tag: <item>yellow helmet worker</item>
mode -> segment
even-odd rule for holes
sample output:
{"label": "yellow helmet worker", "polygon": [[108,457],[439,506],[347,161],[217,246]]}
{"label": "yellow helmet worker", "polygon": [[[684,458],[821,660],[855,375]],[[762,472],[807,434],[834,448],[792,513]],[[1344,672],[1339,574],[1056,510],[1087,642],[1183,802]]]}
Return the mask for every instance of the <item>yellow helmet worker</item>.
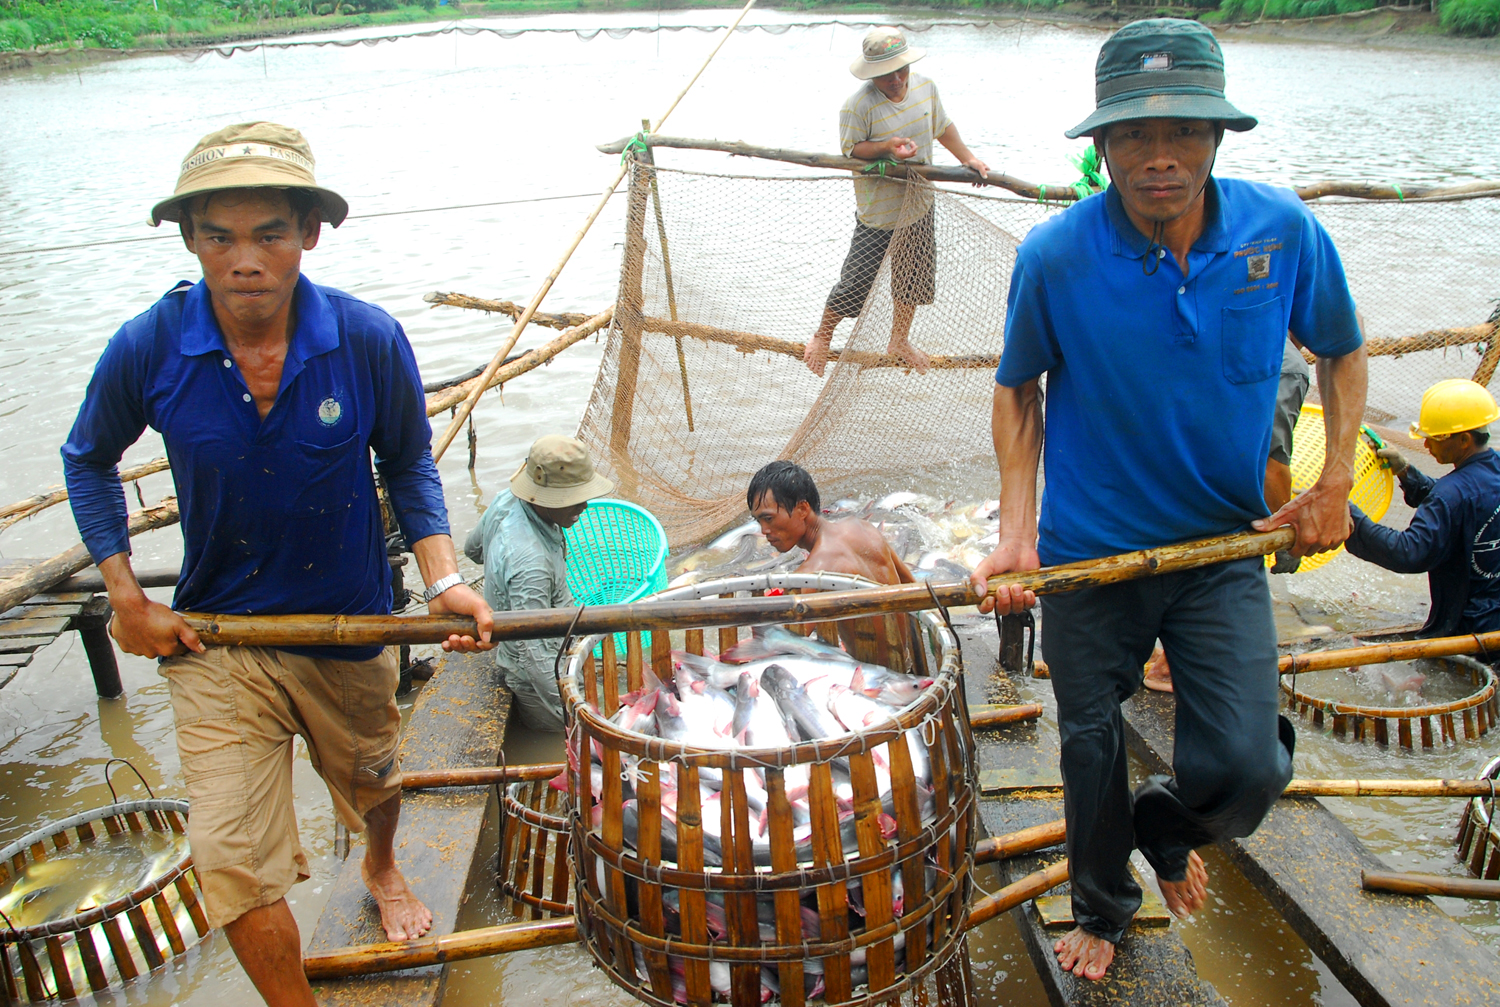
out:
{"label": "yellow helmet worker", "polygon": [[1488,424],[1500,418],[1500,408],[1486,388],[1468,379],[1449,379],[1433,385],[1423,394],[1418,421],[1411,426],[1412,436],[1422,438],[1434,461],[1453,466],[1453,471],[1436,480],[1415,468],[1395,448],[1385,447],[1376,454],[1388,461],[1401,484],[1405,501],[1417,511],[1404,532],[1377,525],[1351,504],[1355,528],[1345,544],[1349,553],[1398,573],[1428,572],[1432,606],[1421,635],[1429,637],[1500,630],[1500,455],[1490,448]]}

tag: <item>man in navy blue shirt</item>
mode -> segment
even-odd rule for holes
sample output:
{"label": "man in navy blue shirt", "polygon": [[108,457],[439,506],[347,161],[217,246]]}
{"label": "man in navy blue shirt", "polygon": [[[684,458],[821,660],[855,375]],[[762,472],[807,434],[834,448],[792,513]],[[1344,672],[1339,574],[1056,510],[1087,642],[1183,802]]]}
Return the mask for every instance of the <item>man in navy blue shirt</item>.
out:
{"label": "man in navy blue shirt", "polygon": [[[1211,175],[1224,130],[1250,130],[1257,122],[1225,101],[1223,56],[1209,29],[1191,20],[1151,19],[1128,25],[1104,43],[1096,67],[1096,111],[1067,136],[1092,134],[1109,170],[1112,185],[1035,228],[1018,249],[991,420],[1001,475],[1001,542],[974,574],[978,586],[989,576],[1250,529],[1293,526],[1296,556],[1333,548],[1348,535],[1354,442],[1364,405],[1366,372],[1363,343],[1338,255],[1323,229],[1292,192]],[[1277,651],[1264,563],[1258,558],[1043,598],[1042,643],[1057,694],[1073,909],[1078,926],[1055,945],[1061,966],[1087,979],[1102,979],[1142,894],[1128,873],[1131,848],[1137,845],[1157,873],[1165,902],[1179,916],[1196,911],[1206,896],[1206,873],[1194,847],[1252,832],[1291,776],[1292,728],[1277,712]],[[1278,383],[1287,331],[1314,353],[1327,426],[1328,463],[1314,486],[1269,517],[1263,490]],[[1171,662],[1176,696],[1175,777],[1154,777],[1131,795],[1120,704],[1142,684],[1142,667],[1159,637]],[[1012,587],[995,599],[1002,611],[1022,611],[1035,596]],[[1046,481],[1038,523],[1035,507],[1037,464],[1045,440]],[[1045,417],[1039,378],[1046,374]]]}
{"label": "man in navy blue shirt", "polygon": [[[369,832],[362,872],[392,940],[420,937],[433,919],[395,865],[393,843],[401,803],[394,651],[377,648],[206,648],[178,611],[254,614],[297,613],[389,614],[393,596],[370,453],[426,583],[429,610],[474,616],[481,638],[451,636],[445,650],[488,648],[491,611],[458,575],[417,365],[401,327],[381,309],[308,280],[300,272],[301,253],[316,246],[323,220],[337,228],[348,212],[344,199],[315,183],[311,150],[296,129],[248,122],[205,136],[187,157],[173,195],[154,206],[150,222],[175,221],[203,270],[201,282],[180,285],[115,333],[101,357],[63,454],[70,501],[80,532],[108,587],[115,641],[128,653],[157,658],[170,687],[181,765],[193,808],[188,834],[210,924],[223,927],[243,967],[268,1004],[310,1007],[315,1002],[302,969],[300,937],[284,894],[310,872],[298,839],[291,784],[293,738],[301,735],[346,827]],[[147,599],[130,568],[125,502],[116,463],[148,426],[162,433],[179,500],[185,553],[173,609]]]}
{"label": "man in navy blue shirt", "polygon": [[1500,630],[1500,457],[1490,446],[1488,424],[1500,417],[1500,410],[1486,388],[1468,379],[1451,379],[1437,383],[1424,393],[1418,422],[1412,425],[1412,436],[1424,438],[1427,450],[1438,463],[1453,465],[1454,470],[1436,481],[1415,468],[1393,447],[1376,452],[1390,463],[1401,484],[1406,503],[1417,509],[1405,532],[1375,524],[1351,503],[1354,528],[1345,545],[1351,554],[1398,573],[1428,573],[1431,601],[1430,612],[1420,636],[1437,637]]}

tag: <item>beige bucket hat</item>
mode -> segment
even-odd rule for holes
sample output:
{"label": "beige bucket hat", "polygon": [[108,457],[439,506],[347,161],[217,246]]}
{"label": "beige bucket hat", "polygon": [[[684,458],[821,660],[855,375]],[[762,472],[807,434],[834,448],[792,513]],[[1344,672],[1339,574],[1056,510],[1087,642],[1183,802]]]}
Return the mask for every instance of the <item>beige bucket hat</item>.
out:
{"label": "beige bucket hat", "polygon": [[306,189],[318,195],[325,220],[336,229],[348,215],[348,204],[339,194],[317,185],[314,175],[314,159],[309,145],[299,130],[269,122],[252,122],[228,126],[202,138],[182,163],[175,192],[152,207],[148,223],[157,227],[163,220],[179,222],[182,214],[181,202],[195,195],[224,189],[265,187]]}
{"label": "beige bucket hat", "polygon": [[614,490],[614,483],[596,473],[587,448],[580,440],[560,435],[545,435],[533,443],[525,463],[510,480],[510,489],[515,497],[547,508],[566,508],[606,495]]}
{"label": "beige bucket hat", "polygon": [[850,66],[851,73],[858,79],[867,80],[890,73],[921,59],[927,54],[925,50],[909,46],[905,34],[899,27],[874,27],[867,32],[862,43],[862,57]]}

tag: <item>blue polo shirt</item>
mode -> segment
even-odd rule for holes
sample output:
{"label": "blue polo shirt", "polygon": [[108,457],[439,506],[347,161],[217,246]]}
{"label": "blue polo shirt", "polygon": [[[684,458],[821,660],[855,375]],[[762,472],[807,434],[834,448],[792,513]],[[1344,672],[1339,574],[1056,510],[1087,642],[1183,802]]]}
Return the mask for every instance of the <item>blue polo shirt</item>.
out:
{"label": "blue polo shirt", "polygon": [[[181,285],[117,331],[101,356],[62,454],[72,509],[84,542],[96,562],[130,549],[124,493],[115,466],[148,425],[163,435],[179,502],[185,554],[173,605],[177,610],[238,614],[388,614],[391,609],[391,579],[370,459],[385,477],[400,526],[410,543],[449,530],[440,482],[430,451],[431,432],[415,356],[399,324],[382,309],[300,276],[294,295],[296,327],[288,348],[277,399],[263,422],[216,321],[206,284]],[[300,648],[299,653],[360,661],[379,654],[378,648]]]}
{"label": "blue polo shirt", "polygon": [[1239,180],[1210,178],[1206,191],[1205,230],[1190,252],[1186,278],[1170,252],[1160,256],[1154,276],[1143,272],[1149,239],[1131,224],[1115,188],[1088,198],[1033,229],[1019,248],[1011,280],[1003,351],[996,379],[1001,386],[1017,387],[1046,372],[1045,483],[1039,521],[1039,555],[1044,564],[1071,562],[1241,530],[1267,514],[1262,489],[1283,349],[1288,329],[1317,356],[1336,357],[1357,350],[1362,341],[1340,259],[1326,231],[1292,191]]}

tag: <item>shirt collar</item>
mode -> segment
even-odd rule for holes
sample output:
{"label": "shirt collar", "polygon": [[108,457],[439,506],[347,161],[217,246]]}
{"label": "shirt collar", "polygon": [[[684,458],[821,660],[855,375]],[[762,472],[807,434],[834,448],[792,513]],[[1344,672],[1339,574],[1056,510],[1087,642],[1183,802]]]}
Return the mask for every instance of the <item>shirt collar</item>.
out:
{"label": "shirt collar", "polygon": [[[1143,258],[1150,243],[1149,237],[1141,233],[1129,219],[1116,186],[1112,185],[1105,190],[1106,208],[1113,232],[1112,250],[1114,254],[1133,259]],[[1194,250],[1217,253],[1228,251],[1228,230],[1223,210],[1222,191],[1211,174],[1205,187],[1205,229],[1193,246]]]}
{"label": "shirt collar", "polygon": [[[340,341],[338,318],[324,293],[304,275],[299,275],[294,295],[294,306],[297,318],[297,326],[290,343],[284,368],[283,385],[301,370],[306,360],[337,348]],[[182,314],[181,353],[188,356],[217,352],[228,354],[227,346],[212,308],[210,295],[205,281],[201,280],[187,292]]]}
{"label": "shirt collar", "polygon": [[515,497],[517,504],[521,509],[534,529],[547,540],[560,548],[564,547],[566,541],[564,531],[559,527],[544,519],[539,515],[534,506]]}

